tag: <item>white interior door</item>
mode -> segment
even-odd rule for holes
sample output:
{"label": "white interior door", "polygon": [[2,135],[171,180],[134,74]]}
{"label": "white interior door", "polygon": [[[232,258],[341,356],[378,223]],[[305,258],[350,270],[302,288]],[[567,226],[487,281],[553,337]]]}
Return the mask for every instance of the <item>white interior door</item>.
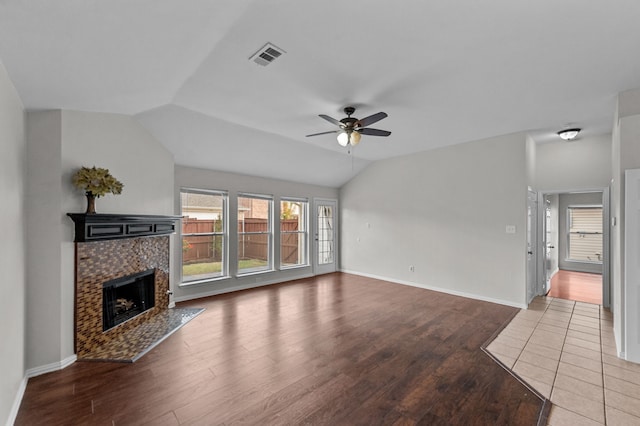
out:
{"label": "white interior door", "polygon": [[625,171],[624,244],[624,268],[622,296],[624,322],[622,326],[623,333],[622,346],[626,359],[637,363],[640,362],[640,311],[638,307],[640,300],[640,169],[634,169]]}
{"label": "white interior door", "polygon": [[542,208],[538,209],[539,214],[543,214],[543,219],[542,224],[543,228],[542,239],[542,244],[544,252],[542,273],[541,278],[543,287],[539,295],[545,295],[551,288],[551,280],[553,276],[558,270],[558,226],[558,208],[559,198],[558,194],[544,194],[542,197]]}
{"label": "white interior door", "polygon": [[537,277],[537,199],[537,193],[532,191],[528,191],[527,216],[527,305],[536,296],[538,288],[536,279]]}
{"label": "white interior door", "polygon": [[607,308],[610,308],[611,304],[610,280],[611,276],[610,271],[610,228],[611,224],[610,203],[610,192],[608,187],[603,190],[603,198],[602,202],[603,208],[603,267],[602,271],[603,293],[602,305]]}
{"label": "white interior door", "polygon": [[330,200],[316,199],[314,202],[314,255],[313,253],[314,260],[313,265],[315,274],[323,274],[337,271],[337,266],[337,204],[337,200]]}

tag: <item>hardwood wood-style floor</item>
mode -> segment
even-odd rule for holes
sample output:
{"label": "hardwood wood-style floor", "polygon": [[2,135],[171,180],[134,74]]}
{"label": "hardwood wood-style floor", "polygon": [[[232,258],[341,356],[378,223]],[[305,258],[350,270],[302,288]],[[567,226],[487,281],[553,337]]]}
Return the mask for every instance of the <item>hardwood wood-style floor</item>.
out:
{"label": "hardwood wood-style floor", "polygon": [[544,405],[542,400],[485,354],[480,347],[519,310],[513,308],[342,273],[337,273],[182,303],[183,307],[205,307],[205,311],[135,363],[77,362],[65,369],[30,379],[17,418],[16,425],[75,425],[82,424],[129,425],[307,424],[314,425],[366,424],[409,425],[537,425]]}
{"label": "hardwood wood-style floor", "polygon": [[551,289],[546,296],[588,303],[602,305],[602,275],[598,274],[568,271],[566,270],[560,270],[551,278]]}

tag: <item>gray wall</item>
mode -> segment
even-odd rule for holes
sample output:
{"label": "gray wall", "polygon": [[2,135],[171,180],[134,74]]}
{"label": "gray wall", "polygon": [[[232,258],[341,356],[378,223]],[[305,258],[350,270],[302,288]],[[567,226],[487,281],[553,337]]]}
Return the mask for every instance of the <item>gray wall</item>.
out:
{"label": "gray wall", "polygon": [[[344,186],[340,192],[342,269],[346,271],[506,304],[525,306],[526,224],[527,180],[526,138],[524,134],[513,134],[395,158],[374,163]],[[516,225],[516,234],[506,234],[506,225]],[[409,271],[412,264],[416,271]]]}
{"label": "gray wall", "polygon": [[609,186],[612,174],[611,163],[611,134],[593,136],[591,137],[582,137],[573,141],[561,141],[537,145],[536,158],[535,189],[542,192],[560,190],[564,192],[587,189],[602,189]]}
{"label": "gray wall", "polygon": [[86,208],[84,195],[71,185],[71,174],[82,165],[108,168],[125,186],[122,194],[117,196],[109,195],[98,199],[96,208],[99,213],[173,214],[173,160],[171,154],[134,120],[124,115],[65,111],[29,112],[27,120],[28,174],[27,220],[29,224],[27,235],[28,258],[27,375],[33,375],[62,367],[75,359],[73,353],[74,265],[73,222],[66,216],[66,212],[83,212]]}
{"label": "gray wall", "polygon": [[[338,199],[338,189],[284,181],[180,166],[175,166],[175,213],[180,215],[180,200],[179,193],[181,187],[204,189],[224,190],[229,192],[229,215],[230,233],[236,232],[235,226],[237,215],[236,197],[238,192],[256,193],[274,196],[274,217],[279,217],[279,203],[280,197],[294,197],[307,198],[311,204],[314,198]],[[237,247],[233,239],[230,242],[230,271],[232,276],[227,279],[213,281],[201,284],[179,285],[180,275],[180,265],[173,266],[174,296],[174,301],[180,301],[278,282],[311,276],[313,272],[311,266],[284,270],[277,270],[277,261],[275,271],[262,274],[239,278],[234,276],[235,266],[237,259]],[[279,247],[279,235],[276,231],[274,238],[274,247]],[[181,251],[179,246],[174,249],[176,260],[180,258]],[[274,255],[279,256],[278,249]]]}
{"label": "gray wall", "polygon": [[580,272],[597,273],[602,274],[602,264],[595,264],[571,261],[567,259],[568,255],[567,226],[567,208],[571,206],[585,206],[602,205],[602,192],[591,192],[589,193],[568,193],[559,195],[559,209],[558,226],[559,232],[558,241],[559,269]]}
{"label": "gray wall", "polygon": [[26,258],[25,235],[26,223],[24,219],[24,212],[26,158],[25,123],[22,103],[2,64],[0,62],[0,196],[3,200],[0,204],[0,221],[3,225],[2,239],[0,237],[0,269],[3,275],[2,281],[3,303],[0,312],[0,363],[2,367],[0,378],[0,424],[12,424],[23,389],[25,349]]}

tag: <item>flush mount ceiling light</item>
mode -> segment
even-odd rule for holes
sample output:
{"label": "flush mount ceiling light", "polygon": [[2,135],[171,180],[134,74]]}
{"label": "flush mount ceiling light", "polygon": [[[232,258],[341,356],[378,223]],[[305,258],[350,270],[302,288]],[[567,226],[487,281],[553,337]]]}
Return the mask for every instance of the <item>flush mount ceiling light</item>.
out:
{"label": "flush mount ceiling light", "polygon": [[560,138],[564,140],[569,141],[575,139],[581,130],[580,128],[570,128],[572,129],[567,129],[560,131],[557,133]]}

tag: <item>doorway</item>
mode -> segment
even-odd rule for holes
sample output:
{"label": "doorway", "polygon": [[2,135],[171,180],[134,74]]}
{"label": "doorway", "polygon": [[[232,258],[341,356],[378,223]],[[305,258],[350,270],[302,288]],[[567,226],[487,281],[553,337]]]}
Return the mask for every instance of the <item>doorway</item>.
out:
{"label": "doorway", "polygon": [[608,188],[602,191],[562,192],[541,193],[539,210],[542,228],[540,233],[542,250],[541,278],[543,290],[548,296],[609,306],[608,251],[609,242],[608,229]]}

